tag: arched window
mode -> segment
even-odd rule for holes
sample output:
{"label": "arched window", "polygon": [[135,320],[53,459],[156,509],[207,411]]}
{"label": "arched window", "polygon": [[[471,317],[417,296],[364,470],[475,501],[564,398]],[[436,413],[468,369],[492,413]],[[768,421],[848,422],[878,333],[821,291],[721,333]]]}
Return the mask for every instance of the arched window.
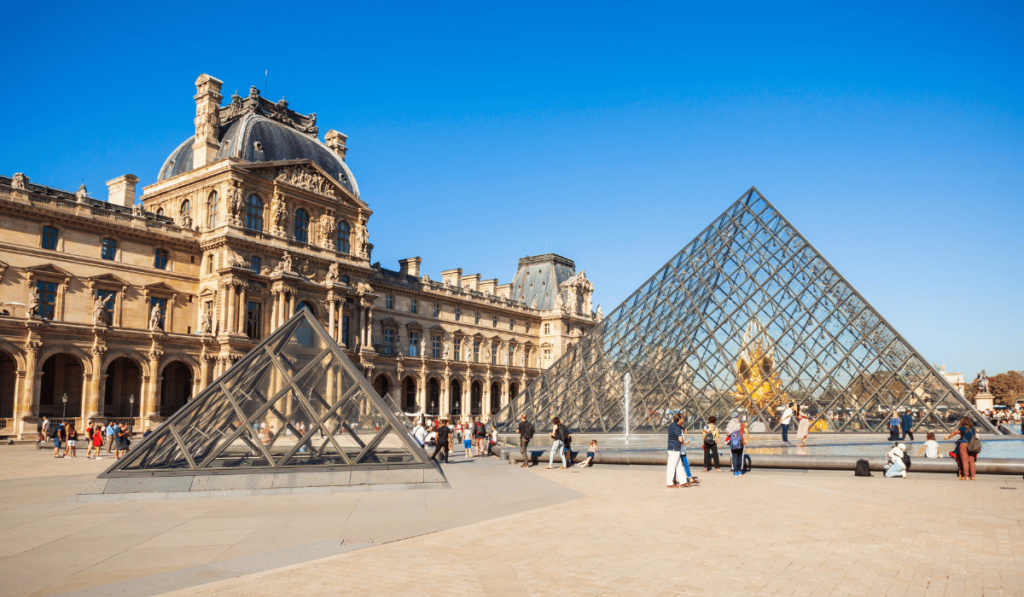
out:
{"label": "arched window", "polygon": [[295,213],[294,230],[294,240],[304,243],[308,243],[309,217],[308,212],[300,207]]}
{"label": "arched window", "polygon": [[161,206],[161,208],[158,208],[155,215],[162,216],[164,215],[164,210]]}
{"label": "arched window", "polygon": [[181,204],[180,211],[180,215],[190,217],[191,205],[190,201],[186,199]]}
{"label": "arched window", "polygon": [[263,202],[255,193],[248,197],[246,204],[246,228],[253,231],[262,232],[263,224]]}
{"label": "arched window", "polygon": [[208,197],[207,212],[208,217],[207,228],[212,230],[216,227],[218,211],[218,195],[216,191],[212,191]]}
{"label": "arched window", "polygon": [[348,223],[343,220],[339,220],[336,227],[336,236],[335,243],[337,251],[346,254],[350,253],[350,228]]}

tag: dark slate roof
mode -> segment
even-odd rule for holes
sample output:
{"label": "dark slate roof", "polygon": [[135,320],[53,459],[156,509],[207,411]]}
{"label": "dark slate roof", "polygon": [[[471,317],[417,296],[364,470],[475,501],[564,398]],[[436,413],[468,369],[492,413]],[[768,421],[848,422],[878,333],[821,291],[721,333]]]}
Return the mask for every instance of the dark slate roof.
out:
{"label": "dark slate roof", "polygon": [[[253,113],[248,113],[222,127],[220,133],[220,146],[216,158],[237,157],[250,162],[267,162],[287,160],[309,159],[322,168],[355,196],[359,198],[359,189],[352,172],[338,155],[319,140],[273,120]],[[158,176],[158,182],[191,171],[193,162],[192,144],[195,137],[190,137],[173,151],[162,166]]]}
{"label": "dark slate roof", "polygon": [[558,254],[548,254],[521,258],[512,285],[512,300],[519,301],[522,297],[526,306],[533,307],[533,303],[536,298],[536,308],[540,310],[554,309],[554,293],[559,292],[559,285],[575,275],[575,265],[573,261]]}

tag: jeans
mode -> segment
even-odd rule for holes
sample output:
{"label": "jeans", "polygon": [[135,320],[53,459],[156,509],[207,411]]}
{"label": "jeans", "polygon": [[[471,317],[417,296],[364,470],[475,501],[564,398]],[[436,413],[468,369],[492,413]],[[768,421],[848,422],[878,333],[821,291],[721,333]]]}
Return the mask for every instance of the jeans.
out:
{"label": "jeans", "polygon": [[435,460],[438,453],[443,451],[444,462],[448,462],[448,454],[447,443],[442,444],[441,442],[437,442],[433,453],[431,458]]}
{"label": "jeans", "polygon": [[782,436],[782,441],[786,443],[788,443],[788,438],[789,424],[787,423],[783,423],[785,424],[781,424]]}
{"label": "jeans", "polygon": [[704,447],[704,468],[711,468],[711,463],[713,459],[715,469],[720,468],[719,455],[717,444],[711,444],[710,446],[706,445]]}
{"label": "jeans", "polygon": [[677,482],[684,483],[688,479],[688,475],[684,477],[686,473],[681,456],[681,452],[670,450],[667,451],[666,478],[666,486],[672,486]]}
{"label": "jeans", "polygon": [[743,448],[735,448],[731,450],[731,464],[733,472],[741,472],[743,465]]}
{"label": "jeans", "polygon": [[520,437],[519,444],[520,451],[522,458],[522,464],[527,465],[529,464],[529,460],[527,454],[527,450],[530,439]]}
{"label": "jeans", "polygon": [[902,472],[906,470],[906,468],[902,460],[895,460],[889,468],[885,473],[885,477],[893,477],[902,476]]}
{"label": "jeans", "polygon": [[565,468],[566,466],[565,456],[563,448],[563,441],[555,439],[553,442],[549,456],[549,467],[553,466],[553,459],[556,452],[560,457],[562,463],[562,467]]}
{"label": "jeans", "polygon": [[686,477],[686,481],[689,481],[692,477],[687,456],[685,451],[680,451],[681,459],[685,472]]}

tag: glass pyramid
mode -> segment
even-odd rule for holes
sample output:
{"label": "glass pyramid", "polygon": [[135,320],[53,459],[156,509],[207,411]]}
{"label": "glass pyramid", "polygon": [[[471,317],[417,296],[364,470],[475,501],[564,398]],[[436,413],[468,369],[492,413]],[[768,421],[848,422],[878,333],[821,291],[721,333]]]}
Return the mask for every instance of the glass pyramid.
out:
{"label": "glass pyramid", "polygon": [[663,431],[675,411],[685,412],[688,426],[700,426],[712,414],[723,422],[734,411],[746,414],[752,431],[777,431],[784,404],[793,401],[809,416],[812,432],[886,432],[890,414],[912,412],[915,430],[946,430],[956,427],[961,416],[970,416],[983,429],[996,432],[949,383],[912,348],[754,187],[749,190],[495,417],[500,432],[515,433],[520,415],[527,414],[539,427],[556,416],[576,431],[594,433],[647,433]]}
{"label": "glass pyramid", "polygon": [[182,470],[194,475],[227,469],[278,472],[284,469],[324,467],[337,468],[396,466],[430,468],[435,466],[407,432],[405,425],[376,393],[318,321],[304,308],[186,405],[101,476],[114,477],[157,471]]}

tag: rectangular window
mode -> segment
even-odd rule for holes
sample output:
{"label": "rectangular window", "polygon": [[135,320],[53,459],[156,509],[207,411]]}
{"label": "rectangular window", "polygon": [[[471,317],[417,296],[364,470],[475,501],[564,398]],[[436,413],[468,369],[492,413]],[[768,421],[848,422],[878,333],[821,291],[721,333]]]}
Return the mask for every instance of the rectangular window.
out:
{"label": "rectangular window", "polygon": [[551,361],[551,349],[544,349],[544,363],[546,367]]}
{"label": "rectangular window", "polygon": [[498,364],[498,347],[497,343],[492,343],[491,350],[491,364]]}
{"label": "rectangular window", "polygon": [[455,338],[454,342],[454,360],[458,361],[461,360],[461,340]]}
{"label": "rectangular window", "polygon": [[515,329],[515,320],[510,318],[509,323],[509,329],[510,331],[514,331]]}
{"label": "rectangular window", "polygon": [[434,335],[432,338],[432,358],[437,359],[441,358],[441,335]]}
{"label": "rectangular window", "polygon": [[525,325],[525,329],[526,333],[529,333],[531,330],[531,322],[527,321]]}
{"label": "rectangular window", "polygon": [[493,317],[492,315],[492,327],[494,327],[496,328],[498,324],[498,318],[495,314]]}
{"label": "rectangular window", "polygon": [[440,305],[436,302],[433,307],[433,317],[437,318],[439,316],[440,310]]}
{"label": "rectangular window", "polygon": [[214,268],[215,256],[211,254],[207,258],[207,273],[212,275]]}
{"label": "rectangular window", "polygon": [[410,312],[415,314],[416,312],[417,314],[417,302],[416,298],[411,300],[410,308]]}
{"label": "rectangular window", "polygon": [[216,227],[218,206],[218,196],[216,192],[212,192],[209,198],[208,209],[208,229],[212,230]]}
{"label": "rectangular window", "polygon": [[260,273],[261,269],[261,258],[257,256],[250,256],[250,270],[254,273]]}
{"label": "rectangular window", "polygon": [[155,249],[154,258],[154,266],[156,269],[165,270],[167,267],[169,256],[167,251],[163,249]]}
{"label": "rectangular window", "polygon": [[480,345],[480,341],[474,341],[473,346],[473,362],[479,362]]}
{"label": "rectangular window", "polygon": [[551,328],[550,324],[546,323],[544,325],[544,334],[547,335],[551,333]]}
{"label": "rectangular window", "polygon": [[350,280],[349,276],[345,275],[341,275],[343,276],[340,276],[340,281],[345,284],[348,285]]}
{"label": "rectangular window", "polygon": [[261,332],[262,328],[261,321],[261,314],[262,302],[247,301],[246,321],[245,326],[246,334],[250,339],[257,340],[261,339]]}
{"label": "rectangular window", "polygon": [[115,261],[117,243],[116,240],[108,238],[104,238],[102,242],[102,246],[101,259]]}
{"label": "rectangular window", "polygon": [[461,317],[461,309],[457,307],[454,312],[456,321],[459,321]]}
{"label": "rectangular window", "polygon": [[46,320],[53,320],[55,315],[57,284],[52,282],[37,281],[36,286],[39,296],[39,317]]}
{"label": "rectangular window", "polygon": [[394,302],[393,295],[388,294],[387,296],[386,294],[386,308],[389,309],[393,309]]}
{"label": "rectangular window", "polygon": [[480,322],[480,314],[479,312],[475,312],[475,318],[474,322],[475,324],[479,324]]}
{"label": "rectangular window", "polygon": [[166,313],[167,299],[163,298],[151,297],[150,300],[150,314],[153,307],[159,307],[160,315],[158,326],[158,329],[165,330],[166,320]]}
{"label": "rectangular window", "polygon": [[390,329],[383,330],[384,338],[384,354],[389,355],[394,354],[394,330]]}
{"label": "rectangular window", "polygon": [[342,335],[341,339],[344,346],[351,348],[348,340],[349,336],[350,316],[344,315],[342,318]]}
{"label": "rectangular window", "polygon": [[418,352],[419,346],[419,332],[409,332],[409,357],[415,357],[419,356]]}
{"label": "rectangular window", "polygon": [[508,351],[506,365],[510,366],[514,365],[514,355],[515,349],[513,345],[508,345]]}
{"label": "rectangular window", "polygon": [[112,326],[114,319],[114,312],[116,301],[116,291],[97,289],[97,297],[102,301],[103,313],[103,323],[108,326]]}
{"label": "rectangular window", "polygon": [[51,250],[57,250],[58,233],[57,229],[49,226],[44,226],[43,228],[41,242],[41,248]]}

